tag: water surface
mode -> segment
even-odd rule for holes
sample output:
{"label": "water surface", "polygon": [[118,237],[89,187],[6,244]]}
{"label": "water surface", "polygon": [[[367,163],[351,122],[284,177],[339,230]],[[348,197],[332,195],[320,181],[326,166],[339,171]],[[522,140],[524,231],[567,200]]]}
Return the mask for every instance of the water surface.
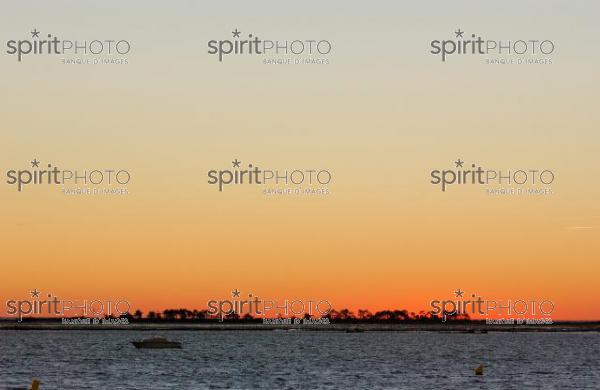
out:
{"label": "water surface", "polygon": [[[163,331],[160,335],[183,342],[182,350],[137,350],[129,341],[150,337],[152,332],[112,331],[0,331],[0,389],[25,389],[34,377],[42,380],[41,389],[198,389],[222,388],[245,389],[275,388],[290,389],[373,389],[377,388],[396,389],[596,389],[600,388],[600,333],[499,333],[475,334],[424,332],[367,332],[363,333],[276,331]],[[480,363],[485,364],[485,376],[475,376],[473,369]]]}

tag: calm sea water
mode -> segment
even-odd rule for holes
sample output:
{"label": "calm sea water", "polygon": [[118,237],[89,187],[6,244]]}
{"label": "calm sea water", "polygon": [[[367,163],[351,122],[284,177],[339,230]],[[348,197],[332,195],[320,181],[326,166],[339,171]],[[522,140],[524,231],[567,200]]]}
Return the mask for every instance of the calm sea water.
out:
{"label": "calm sea water", "polygon": [[[221,388],[244,389],[355,389],[389,388],[397,389],[600,389],[600,333],[518,333],[452,334],[425,332],[367,332],[363,333],[248,331],[166,331],[159,334],[183,342],[184,348],[180,350],[137,350],[129,341],[153,336],[148,332],[120,331],[0,331],[0,389],[26,389],[34,377],[42,380],[41,389],[195,389]],[[485,364],[485,376],[475,376],[473,369],[480,363]]]}

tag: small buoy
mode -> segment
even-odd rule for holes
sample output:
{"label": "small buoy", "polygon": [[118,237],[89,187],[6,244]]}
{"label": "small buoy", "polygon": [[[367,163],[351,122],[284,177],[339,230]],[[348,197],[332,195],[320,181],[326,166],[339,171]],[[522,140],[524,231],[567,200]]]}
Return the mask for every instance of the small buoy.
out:
{"label": "small buoy", "polygon": [[39,380],[35,379],[32,381],[31,388],[30,390],[39,390],[40,382]]}
{"label": "small buoy", "polygon": [[484,367],[483,364],[480,364],[479,366],[475,368],[475,371],[474,369],[476,375],[483,375],[483,371]]}

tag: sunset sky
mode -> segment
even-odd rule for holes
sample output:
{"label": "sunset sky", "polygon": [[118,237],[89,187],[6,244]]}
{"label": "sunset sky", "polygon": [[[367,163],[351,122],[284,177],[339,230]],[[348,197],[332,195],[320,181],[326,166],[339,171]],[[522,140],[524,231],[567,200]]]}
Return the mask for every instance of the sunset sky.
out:
{"label": "sunset sky", "polygon": [[[484,9],[478,1],[456,1],[446,5],[330,2],[307,1],[281,10],[278,2],[199,5],[190,1],[175,9],[161,2],[89,3],[58,1],[65,6],[11,4],[11,11],[0,14],[0,116],[2,124],[0,131],[0,233],[0,301],[27,298],[33,288],[64,298],[123,298],[145,311],[175,307],[204,308],[209,299],[229,298],[233,288],[271,299],[327,299],[337,308],[426,310],[432,299],[451,299],[456,288],[491,299],[550,299],[557,305],[552,319],[599,320],[600,228],[600,112],[598,108],[600,86],[597,14],[577,3],[508,2]],[[229,169],[234,158],[266,168],[324,168],[334,174],[329,196],[269,197],[253,186],[230,187],[221,192],[206,182],[209,169]],[[430,170],[451,169],[458,158],[491,169],[550,169],[557,175],[550,196],[488,196],[482,187],[456,186],[444,192],[430,183]],[[429,53],[431,39],[452,39],[457,28],[491,39],[552,39],[556,45],[551,65],[488,65],[479,57],[455,57],[444,62]],[[133,173],[128,196],[66,196],[55,186],[28,186],[21,192],[6,183],[6,171],[31,168],[32,159],[64,169],[118,168]],[[5,53],[7,40],[27,39],[34,28],[67,39],[127,39],[133,46],[126,65],[65,65],[55,56],[26,57],[20,62]],[[271,39],[328,39],[334,46],[327,65],[263,65],[260,58],[249,56],[226,57],[222,63],[207,53],[207,40],[230,39],[234,29]]]}

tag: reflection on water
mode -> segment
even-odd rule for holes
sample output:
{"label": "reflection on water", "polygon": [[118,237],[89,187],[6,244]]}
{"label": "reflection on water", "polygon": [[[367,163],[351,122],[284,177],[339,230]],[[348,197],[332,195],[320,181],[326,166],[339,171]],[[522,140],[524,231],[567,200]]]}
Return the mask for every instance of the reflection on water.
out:
{"label": "reflection on water", "polygon": [[[600,388],[600,333],[522,333],[454,334],[427,332],[367,332],[363,333],[247,331],[166,331],[159,334],[183,343],[183,349],[165,350],[136,349],[129,341],[152,336],[150,332],[124,331],[0,331],[0,389],[25,389],[33,377],[42,379],[41,389],[193,389],[216,388],[253,389],[259,388],[312,389],[363,388],[437,389],[521,389],[525,388],[596,389]],[[485,364],[485,375],[474,376],[474,368],[481,363]]]}

